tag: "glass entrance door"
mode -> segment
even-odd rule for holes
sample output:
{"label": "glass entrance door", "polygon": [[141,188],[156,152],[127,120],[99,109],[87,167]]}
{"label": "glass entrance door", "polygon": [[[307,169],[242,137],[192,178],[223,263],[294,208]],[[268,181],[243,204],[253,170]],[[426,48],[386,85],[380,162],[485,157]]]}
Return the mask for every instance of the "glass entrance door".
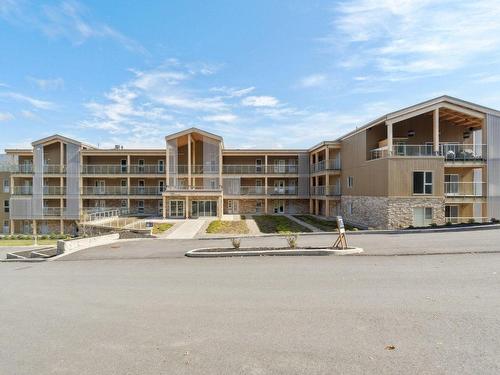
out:
{"label": "glass entrance door", "polygon": [[169,202],[169,216],[175,218],[181,218],[185,216],[184,207],[184,201],[182,200],[172,200],[170,201]]}
{"label": "glass entrance door", "polygon": [[191,208],[192,210],[192,214],[191,212],[192,217],[213,216],[217,216],[217,201],[213,200],[196,200],[191,202],[192,206]]}

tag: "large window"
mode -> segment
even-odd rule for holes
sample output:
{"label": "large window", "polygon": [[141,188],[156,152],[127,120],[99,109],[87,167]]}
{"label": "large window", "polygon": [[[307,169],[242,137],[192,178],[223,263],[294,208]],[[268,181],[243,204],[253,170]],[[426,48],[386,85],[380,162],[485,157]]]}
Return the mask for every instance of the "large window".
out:
{"label": "large window", "polygon": [[3,181],[3,192],[5,193],[9,193],[10,182],[8,178],[5,178]]}
{"label": "large window", "polygon": [[433,180],[432,172],[417,171],[413,173],[413,194],[424,194],[431,195],[433,192],[433,184],[432,180]]}

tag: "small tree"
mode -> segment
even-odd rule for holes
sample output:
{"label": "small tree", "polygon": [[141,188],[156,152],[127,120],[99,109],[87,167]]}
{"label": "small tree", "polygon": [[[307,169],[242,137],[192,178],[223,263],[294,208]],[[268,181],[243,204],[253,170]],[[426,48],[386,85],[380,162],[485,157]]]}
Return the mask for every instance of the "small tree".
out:
{"label": "small tree", "polygon": [[298,235],[296,234],[290,234],[292,235],[288,235],[286,238],[289,248],[294,249],[297,247]]}
{"label": "small tree", "polygon": [[236,250],[240,248],[241,243],[241,239],[239,238],[231,238],[231,243],[234,249],[236,249]]}

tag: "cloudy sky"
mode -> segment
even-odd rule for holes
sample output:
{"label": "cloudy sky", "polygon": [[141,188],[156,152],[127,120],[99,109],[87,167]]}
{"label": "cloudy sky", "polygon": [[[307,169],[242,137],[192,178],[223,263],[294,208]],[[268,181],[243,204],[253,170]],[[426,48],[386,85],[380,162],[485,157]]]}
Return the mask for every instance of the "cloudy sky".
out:
{"label": "cloudy sky", "polygon": [[164,135],[194,126],[222,135],[227,147],[308,147],[323,140],[332,139],[387,112],[440,95],[446,94],[500,109],[500,1],[496,0],[365,0],[351,1],[291,0],[131,1],[58,1],[0,0],[0,148],[28,147],[31,141],[57,132],[102,147],[122,144],[126,147],[162,147]]}

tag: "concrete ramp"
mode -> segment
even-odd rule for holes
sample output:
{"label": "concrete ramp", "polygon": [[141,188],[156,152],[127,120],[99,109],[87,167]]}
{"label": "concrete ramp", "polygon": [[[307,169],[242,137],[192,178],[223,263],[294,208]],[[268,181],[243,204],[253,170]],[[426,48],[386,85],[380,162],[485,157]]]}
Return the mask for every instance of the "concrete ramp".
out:
{"label": "concrete ramp", "polygon": [[204,225],[208,219],[199,218],[197,219],[190,219],[186,220],[182,223],[174,228],[172,232],[168,234],[165,238],[172,239],[190,239],[194,238]]}

